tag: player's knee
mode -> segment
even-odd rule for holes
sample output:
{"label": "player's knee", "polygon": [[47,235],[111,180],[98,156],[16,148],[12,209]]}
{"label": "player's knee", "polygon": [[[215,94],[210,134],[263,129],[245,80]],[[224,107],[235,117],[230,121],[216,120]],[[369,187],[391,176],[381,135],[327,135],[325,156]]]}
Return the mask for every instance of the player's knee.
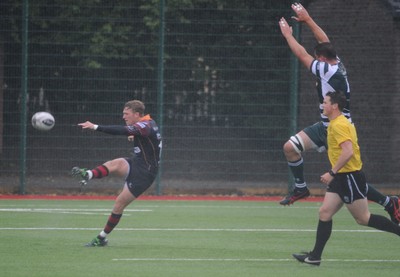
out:
{"label": "player's knee", "polygon": [[332,220],[332,215],[329,209],[327,209],[323,206],[321,206],[319,210],[319,219],[322,221],[326,222]]}
{"label": "player's knee", "polygon": [[302,154],[300,153],[303,152],[305,148],[304,143],[302,139],[299,135],[294,135],[296,136],[291,136],[289,140],[285,143],[283,149],[285,153],[290,153],[294,152],[298,154]]}
{"label": "player's knee", "polygon": [[283,146],[283,151],[285,154],[288,153],[292,152],[293,150],[292,151],[292,146],[289,142],[288,140]]}
{"label": "player's knee", "polygon": [[128,167],[127,164],[126,160],[122,158],[118,158],[113,160],[108,161],[105,163],[104,164],[109,170],[109,172],[115,174],[119,175],[123,175],[126,174],[127,168]]}
{"label": "player's knee", "polygon": [[369,219],[369,215],[365,214],[366,215],[354,216],[354,218],[357,223],[357,224],[365,226],[368,226]]}

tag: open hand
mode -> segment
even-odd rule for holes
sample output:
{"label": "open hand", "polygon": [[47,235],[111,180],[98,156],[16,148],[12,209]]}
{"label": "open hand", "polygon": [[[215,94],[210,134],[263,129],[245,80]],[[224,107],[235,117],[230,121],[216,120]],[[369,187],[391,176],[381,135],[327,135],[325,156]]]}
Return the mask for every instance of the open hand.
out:
{"label": "open hand", "polygon": [[283,36],[285,37],[292,36],[293,30],[292,32],[292,27],[287,23],[286,19],[282,17],[279,21],[280,30],[281,30]]}
{"label": "open hand", "polygon": [[293,19],[299,22],[305,21],[309,19],[310,17],[306,9],[299,3],[295,3],[291,5],[292,10],[296,13],[296,16],[292,16]]}

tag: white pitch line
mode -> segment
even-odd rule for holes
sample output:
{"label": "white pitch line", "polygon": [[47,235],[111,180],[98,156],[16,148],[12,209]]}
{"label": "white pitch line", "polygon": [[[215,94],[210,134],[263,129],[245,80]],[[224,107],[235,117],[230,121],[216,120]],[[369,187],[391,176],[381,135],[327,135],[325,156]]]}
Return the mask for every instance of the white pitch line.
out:
{"label": "white pitch line", "polygon": [[[208,258],[115,258],[111,261],[131,261],[135,262],[136,261],[154,261],[158,262],[158,261],[181,262],[201,262],[205,261],[210,262],[208,261],[215,262],[238,262],[242,261],[247,262],[281,262],[296,261],[293,259],[271,259],[267,258],[263,259],[257,258],[252,259],[250,258],[246,259],[234,258],[214,258],[216,259]],[[361,259],[323,259],[322,262],[351,262],[380,263],[384,262],[389,263],[399,263],[400,260],[383,260]]]}
{"label": "white pitch line", "polygon": [[[116,230],[121,231],[139,231],[172,232],[232,232],[311,232],[315,233],[315,229],[240,229],[218,228],[116,228]],[[3,230],[13,230],[17,231],[32,230],[45,230],[49,231],[74,230],[78,230],[82,231],[87,230],[96,230],[99,228],[75,228],[43,227],[0,227],[0,231]],[[333,230],[333,232],[343,232],[347,233],[351,232],[362,233],[368,233],[383,232],[379,230],[371,229],[373,230]]]}
{"label": "white pitch line", "polygon": [[248,259],[228,258],[218,258],[214,259],[210,258],[118,258],[114,258],[116,259],[112,259],[112,261],[179,261],[213,261],[218,262],[222,261],[222,262],[226,261],[230,262],[230,261],[234,262],[241,261],[251,261],[249,262],[255,261],[259,262],[259,261],[263,262],[268,261],[282,261],[286,262],[287,261],[293,261],[293,259]]}
{"label": "white pitch line", "polygon": [[[89,215],[109,215],[109,214],[111,210],[109,209],[70,209],[48,208],[0,208],[0,212],[15,212],[36,213],[42,213],[63,214],[68,214]],[[151,212],[154,210],[146,209],[127,209],[126,212]],[[129,214],[125,213],[125,216],[129,216]],[[107,213],[102,213],[102,212],[106,212]]]}

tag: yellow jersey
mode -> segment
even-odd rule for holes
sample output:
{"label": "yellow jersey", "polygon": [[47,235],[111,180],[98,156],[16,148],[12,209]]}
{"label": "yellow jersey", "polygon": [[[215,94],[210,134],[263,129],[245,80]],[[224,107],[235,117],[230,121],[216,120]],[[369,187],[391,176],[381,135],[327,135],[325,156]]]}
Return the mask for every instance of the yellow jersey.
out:
{"label": "yellow jersey", "polygon": [[361,170],[362,166],[360,151],[356,129],[354,124],[350,123],[348,119],[343,115],[341,115],[333,120],[331,120],[327,130],[328,157],[333,168],[336,163],[342,151],[341,144],[342,143],[349,140],[352,142],[353,150],[354,154],[344,167],[343,167],[337,172],[342,173],[351,172]]}

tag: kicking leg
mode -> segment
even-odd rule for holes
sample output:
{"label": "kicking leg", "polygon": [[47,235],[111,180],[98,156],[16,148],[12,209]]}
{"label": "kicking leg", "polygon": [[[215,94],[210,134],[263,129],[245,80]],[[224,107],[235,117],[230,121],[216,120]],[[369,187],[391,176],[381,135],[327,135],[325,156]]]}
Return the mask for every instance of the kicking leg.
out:
{"label": "kicking leg", "polygon": [[81,180],[80,182],[82,186],[86,185],[88,181],[94,178],[102,178],[107,177],[110,173],[117,176],[126,177],[129,171],[129,165],[125,158],[117,158],[117,159],[111,160],[90,170],[85,168],[75,167],[72,168],[71,173],[74,177],[80,178]]}

